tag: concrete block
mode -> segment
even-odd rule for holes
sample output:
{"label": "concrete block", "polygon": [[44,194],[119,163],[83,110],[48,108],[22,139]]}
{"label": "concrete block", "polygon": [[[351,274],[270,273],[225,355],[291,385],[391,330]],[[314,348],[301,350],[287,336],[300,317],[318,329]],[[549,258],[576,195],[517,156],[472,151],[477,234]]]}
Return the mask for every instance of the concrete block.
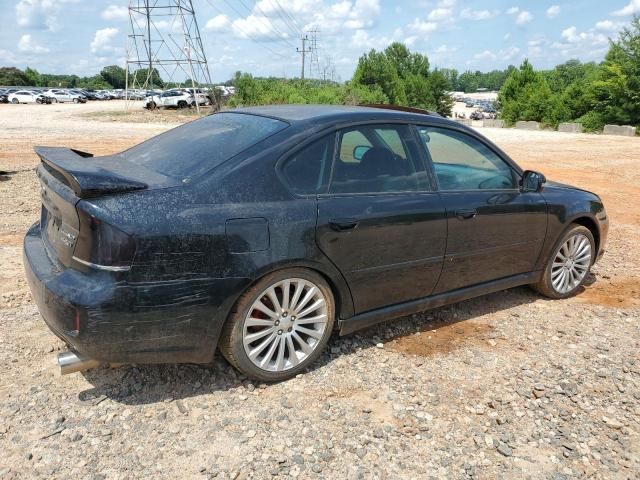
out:
{"label": "concrete block", "polygon": [[570,133],[582,133],[583,129],[582,130],[582,125],[578,123],[562,123],[558,125],[558,130],[559,132]]}
{"label": "concrete block", "polygon": [[493,128],[503,128],[505,127],[505,123],[503,120],[493,119],[486,119],[482,122],[484,127]]}
{"label": "concrete block", "polygon": [[520,121],[516,122],[516,129],[533,130],[540,130],[540,126],[539,122],[531,121]]}
{"label": "concrete block", "polygon": [[632,126],[628,126],[626,125],[622,126],[616,125],[605,125],[603,132],[606,135],[614,135],[631,136],[631,137],[636,135],[636,128]]}
{"label": "concrete block", "polygon": [[472,124],[472,120],[470,119],[456,119],[457,122],[467,126],[471,126]]}

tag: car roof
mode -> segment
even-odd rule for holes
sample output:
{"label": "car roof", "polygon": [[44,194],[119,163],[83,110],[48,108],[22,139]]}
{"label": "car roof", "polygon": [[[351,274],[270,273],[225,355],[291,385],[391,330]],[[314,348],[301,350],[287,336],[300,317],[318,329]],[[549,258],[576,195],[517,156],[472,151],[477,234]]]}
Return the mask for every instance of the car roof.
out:
{"label": "car roof", "polygon": [[240,108],[226,111],[230,113],[237,112],[270,117],[282,120],[292,124],[312,124],[316,125],[326,123],[357,121],[402,121],[422,123],[426,121],[438,123],[450,123],[452,122],[438,115],[427,112],[421,113],[417,110],[411,111],[405,111],[404,107],[386,106],[359,106],[337,105],[272,105]]}

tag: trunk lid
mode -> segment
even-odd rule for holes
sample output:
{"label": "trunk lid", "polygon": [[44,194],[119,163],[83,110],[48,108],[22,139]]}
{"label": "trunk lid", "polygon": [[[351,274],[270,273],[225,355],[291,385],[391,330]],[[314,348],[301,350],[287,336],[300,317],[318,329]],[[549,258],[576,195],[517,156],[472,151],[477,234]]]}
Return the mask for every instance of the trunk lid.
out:
{"label": "trunk lid", "polygon": [[[42,209],[40,222],[43,240],[48,255],[59,268],[72,266],[75,251],[86,252],[91,250],[96,240],[96,224],[102,224],[101,229],[108,228],[108,219],[87,218],[87,214],[78,208],[78,204],[81,200],[151,188],[160,188],[176,185],[177,181],[116,156],[94,157],[92,154],[66,148],[52,147],[36,147],[35,150],[42,162],[37,171],[41,186]],[[88,245],[78,245],[84,242]]]}

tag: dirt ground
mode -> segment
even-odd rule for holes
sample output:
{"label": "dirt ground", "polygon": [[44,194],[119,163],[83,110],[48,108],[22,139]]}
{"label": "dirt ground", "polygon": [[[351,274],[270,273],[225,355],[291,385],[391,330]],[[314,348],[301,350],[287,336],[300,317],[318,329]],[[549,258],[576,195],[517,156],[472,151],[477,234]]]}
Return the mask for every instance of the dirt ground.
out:
{"label": "dirt ground", "polygon": [[194,116],[139,111],[127,121],[122,114],[122,101],[75,105],[0,105],[0,363],[0,479],[19,478],[278,478],[640,478],[640,138],[495,129],[481,129],[523,167],[539,170],[549,178],[594,191],[602,197],[611,222],[606,256],[595,266],[592,281],[576,298],[550,302],[522,287],[374,327],[349,337],[333,339],[319,365],[303,376],[277,385],[256,385],[237,375],[219,358],[213,366],[128,366],[60,377],[53,368],[53,355],[64,346],[48,331],[31,299],[22,271],[21,244],[25,230],[38,219],[40,207],[33,145],[66,146],[100,155],[117,152]]}

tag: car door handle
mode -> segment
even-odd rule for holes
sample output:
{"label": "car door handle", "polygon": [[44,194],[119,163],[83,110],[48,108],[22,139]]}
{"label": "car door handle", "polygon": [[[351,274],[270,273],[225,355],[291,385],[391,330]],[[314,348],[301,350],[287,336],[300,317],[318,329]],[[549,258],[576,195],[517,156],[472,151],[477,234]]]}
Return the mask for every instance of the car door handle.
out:
{"label": "car door handle", "polygon": [[354,230],[357,226],[359,222],[355,219],[345,218],[338,219],[333,219],[328,222],[330,226],[334,231],[341,232],[345,232]]}
{"label": "car door handle", "polygon": [[478,214],[477,210],[473,209],[464,209],[460,210],[457,210],[455,213],[456,217],[460,220],[466,220],[475,218]]}

